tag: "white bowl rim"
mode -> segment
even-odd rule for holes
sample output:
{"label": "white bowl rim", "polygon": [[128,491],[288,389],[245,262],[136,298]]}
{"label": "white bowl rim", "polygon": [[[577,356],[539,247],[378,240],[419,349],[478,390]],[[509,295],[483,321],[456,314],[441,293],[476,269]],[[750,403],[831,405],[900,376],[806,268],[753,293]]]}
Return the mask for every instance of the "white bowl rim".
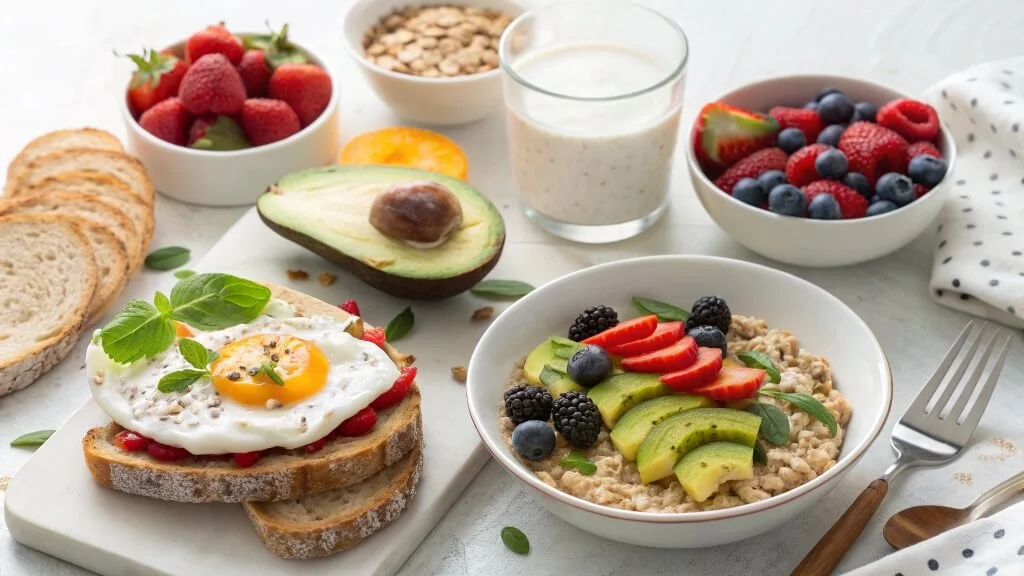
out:
{"label": "white bowl rim", "polygon": [[[332,82],[331,96],[326,108],[314,121],[287,138],[272,143],[239,150],[220,151],[196,149],[189,146],[178,146],[158,138],[142,128],[138,121],[133,115],[128,104],[127,93],[130,87],[130,78],[125,87],[124,97],[120,99],[120,107],[123,118],[128,126],[151,144],[189,156],[211,158],[234,158],[252,156],[266,152],[271,152],[289,145],[313,133],[325,123],[329,121],[338,105],[340,89],[336,81],[336,76],[332,71],[329,61],[317,52],[300,43],[291,41],[292,44],[313,58],[319,66],[325,70],[331,78]],[[183,47],[187,39],[183,39],[161,49],[177,49]],[[231,33],[236,36],[264,34],[266,32],[254,32],[245,31]]]}
{"label": "white bowl rim", "polygon": [[[709,189],[725,197],[727,202],[742,210],[758,214],[768,218],[802,222],[809,226],[825,227],[846,226],[854,226],[867,220],[878,221],[887,218],[899,218],[898,214],[905,213],[905,206],[883,214],[854,219],[824,220],[786,216],[746,204],[720,189],[704,172],[697,161],[691,136],[700,114],[690,124],[687,132],[686,159],[691,173],[701,180]],[[858,83],[899,94],[905,98],[913,98],[904,92],[884,83],[847,76],[820,74],[797,74],[772,77],[741,85],[720,94],[708,102],[722,101],[742,90],[748,90],[780,81],[821,80],[825,86],[830,83]],[[955,140],[950,134],[944,123],[940,121],[940,133],[943,143],[947,145],[947,169],[945,177],[931,189],[947,184],[955,166],[957,151]],[[913,202],[907,206],[917,206],[920,202]]]}
{"label": "white bowl rim", "polygon": [[870,327],[848,306],[826,290],[808,281],[788,273],[755,263],[724,257],[700,255],[654,255],[607,262],[575,271],[545,284],[510,306],[502,315],[515,314],[524,302],[531,300],[546,287],[572,282],[583,276],[630,262],[636,262],[665,265],[701,261],[711,261],[753,269],[758,269],[764,273],[784,277],[822,295],[850,313],[870,336],[875,348],[885,364],[885,379],[883,383],[884,409],[877,415],[866,438],[848,454],[840,458],[834,466],[812,480],[784,493],[757,502],[719,510],[693,512],[671,513],[631,511],[593,503],[561,491],[543,482],[514,457],[490,445],[482,430],[483,425],[474,408],[473,359],[480,348],[479,343],[484,341],[500,322],[496,321],[484,332],[471,358],[466,397],[472,422],[483,443],[494,459],[511,474],[545,497],[579,510],[615,519],[657,524],[698,523],[743,517],[775,508],[823,487],[853,466],[876,441],[884,428],[892,409],[893,395],[893,379],[891,366],[885,353]]}

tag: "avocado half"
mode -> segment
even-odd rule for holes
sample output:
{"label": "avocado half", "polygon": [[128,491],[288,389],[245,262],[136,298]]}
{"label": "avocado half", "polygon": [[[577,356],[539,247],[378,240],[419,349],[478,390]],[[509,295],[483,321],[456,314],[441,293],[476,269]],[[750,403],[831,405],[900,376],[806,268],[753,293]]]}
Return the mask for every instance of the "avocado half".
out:
{"label": "avocado half", "polygon": [[[366,283],[395,297],[420,300],[435,300],[451,297],[472,288],[495,266],[501,255],[505,239],[504,221],[495,206],[476,189],[462,181],[429,171],[391,166],[332,166],[301,171],[284,176],[257,200],[257,210],[265,224],[280,235],[304,247],[347,270]],[[369,223],[370,210],[375,197],[397,183],[431,180],[444,186],[458,198],[463,212],[463,223],[442,245],[432,248],[418,248],[382,234]]]}

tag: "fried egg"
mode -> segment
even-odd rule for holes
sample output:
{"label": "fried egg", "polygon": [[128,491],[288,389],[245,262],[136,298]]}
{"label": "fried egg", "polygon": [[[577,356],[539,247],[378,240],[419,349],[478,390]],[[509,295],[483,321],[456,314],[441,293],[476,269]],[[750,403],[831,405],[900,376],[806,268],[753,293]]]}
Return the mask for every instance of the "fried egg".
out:
{"label": "fried egg", "polygon": [[[201,332],[177,323],[176,336],[192,338],[219,356],[209,365],[209,372],[180,392],[160,392],[157,385],[162,377],[175,371],[193,368],[180,352],[177,342],[155,357],[121,365],[108,358],[95,337],[87,352],[87,368],[93,400],[119,425],[161,443],[183,448],[196,455],[260,451],[274,447],[298,448],[322,438],[390,388],[399,375],[399,370],[382,348],[354,337],[345,330],[355,320],[341,321],[325,316],[297,317],[289,305],[274,298],[255,321],[217,331]],[[259,369],[269,361],[276,365],[274,379]]]}

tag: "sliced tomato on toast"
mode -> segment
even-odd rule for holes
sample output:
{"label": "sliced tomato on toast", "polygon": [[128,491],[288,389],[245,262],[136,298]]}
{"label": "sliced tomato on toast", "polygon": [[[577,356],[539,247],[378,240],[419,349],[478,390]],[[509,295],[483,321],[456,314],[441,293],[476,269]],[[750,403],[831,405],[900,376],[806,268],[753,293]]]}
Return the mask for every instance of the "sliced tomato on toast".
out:
{"label": "sliced tomato on toast", "polygon": [[678,392],[687,392],[707,385],[714,381],[723,366],[723,357],[721,349],[717,348],[699,347],[696,361],[688,367],[678,371],[664,374],[659,379],[670,388]]}
{"label": "sliced tomato on toast", "polygon": [[664,348],[681,339],[684,332],[684,322],[668,322],[658,324],[654,332],[647,337],[617,345],[610,346],[605,350],[610,354],[625,357],[635,356],[655,351]]}
{"label": "sliced tomato on toast", "polygon": [[698,347],[695,340],[691,336],[686,336],[677,342],[667,347],[645,354],[622,359],[621,366],[624,370],[636,372],[657,373],[664,373],[673,372],[684,369],[693,364],[698,355]]}
{"label": "sliced tomato on toast", "polygon": [[657,315],[650,315],[621,322],[615,326],[583,340],[582,344],[589,344],[598,346],[606,350],[610,347],[649,337],[654,333],[658,326]]}
{"label": "sliced tomato on toast", "polygon": [[764,370],[746,367],[730,366],[722,367],[713,381],[704,386],[689,390],[690,394],[702,395],[717,401],[724,402],[754,397],[764,381],[766,374]]}

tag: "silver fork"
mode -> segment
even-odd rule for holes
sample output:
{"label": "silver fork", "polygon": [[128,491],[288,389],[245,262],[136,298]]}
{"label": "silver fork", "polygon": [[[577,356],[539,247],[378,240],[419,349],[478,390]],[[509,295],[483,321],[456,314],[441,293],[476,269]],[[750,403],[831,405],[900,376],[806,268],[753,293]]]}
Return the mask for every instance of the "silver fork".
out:
{"label": "silver fork", "polygon": [[[974,328],[974,321],[967,324],[950,348],[936,370],[893,429],[891,444],[897,455],[896,461],[886,469],[883,475],[869,484],[842,516],[795,568],[790,576],[829,576],[856,541],[888,492],[888,486],[897,475],[910,466],[945,464],[957,457],[968,443],[982,416],[994,390],[1004,363],[1012,336],[1006,329],[988,330],[988,323],[982,323],[966,353],[961,358],[951,376],[950,370]],[[990,362],[998,339],[1002,344],[975,401],[968,411],[967,406]],[[979,357],[978,351],[987,332],[991,332]],[[965,376],[973,363],[973,368],[964,382]],[[961,392],[952,400],[957,389]]]}

